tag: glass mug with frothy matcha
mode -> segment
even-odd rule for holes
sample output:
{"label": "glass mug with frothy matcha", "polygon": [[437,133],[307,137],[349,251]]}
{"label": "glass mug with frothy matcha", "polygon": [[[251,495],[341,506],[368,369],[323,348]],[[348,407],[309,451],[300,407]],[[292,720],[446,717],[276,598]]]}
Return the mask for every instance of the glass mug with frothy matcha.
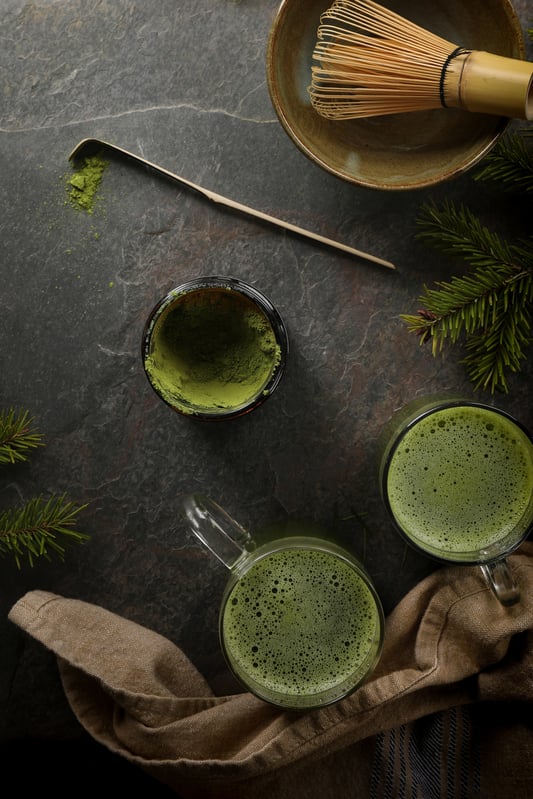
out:
{"label": "glass mug with frothy matcha", "polygon": [[231,572],[222,599],[219,617],[220,642],[227,664],[242,685],[261,699],[286,709],[305,710],[329,705],[352,693],[369,675],[377,664],[382,650],[384,618],[380,600],[366,571],[353,556],[330,540],[314,535],[288,536],[258,543],[217,504],[209,498],[197,495],[183,497],[184,510],[192,532]]}
{"label": "glass mug with frothy matcha", "polygon": [[533,439],[523,425],[503,411],[484,404],[460,398],[440,397],[424,397],[410,403],[396,413],[384,428],[380,444],[379,482],[384,503],[397,529],[415,548],[440,561],[480,566],[493,592],[503,605],[511,605],[520,600],[519,589],[505,557],[520,545],[533,527]]}

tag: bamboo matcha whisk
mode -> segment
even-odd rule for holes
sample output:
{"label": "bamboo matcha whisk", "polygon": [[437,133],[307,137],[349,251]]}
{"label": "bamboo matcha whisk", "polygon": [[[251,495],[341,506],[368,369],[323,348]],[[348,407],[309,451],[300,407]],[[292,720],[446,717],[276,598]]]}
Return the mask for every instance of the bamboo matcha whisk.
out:
{"label": "bamboo matcha whisk", "polygon": [[337,120],[450,107],[529,120],[533,119],[533,63],[480,51],[465,49],[428,31],[370,0],[336,0],[321,16],[313,57],[312,82],[308,89],[312,105],[321,116]]}

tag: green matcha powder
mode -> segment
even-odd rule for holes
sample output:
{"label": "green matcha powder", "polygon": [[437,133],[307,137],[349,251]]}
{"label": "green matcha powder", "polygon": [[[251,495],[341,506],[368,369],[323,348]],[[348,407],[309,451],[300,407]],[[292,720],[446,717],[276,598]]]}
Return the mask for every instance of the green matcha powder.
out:
{"label": "green matcha powder", "polygon": [[99,153],[85,158],[74,174],[67,177],[67,188],[70,204],[77,210],[82,210],[89,214],[93,213],[95,205],[96,197],[103,175],[108,163]]}
{"label": "green matcha powder", "polygon": [[145,357],[145,367],[150,380],[165,401],[184,413],[207,413],[240,408],[258,396],[264,391],[281,358],[281,352],[271,325],[266,316],[249,300],[231,289],[202,289],[195,292],[185,293],[163,311],[153,327],[149,350]]}

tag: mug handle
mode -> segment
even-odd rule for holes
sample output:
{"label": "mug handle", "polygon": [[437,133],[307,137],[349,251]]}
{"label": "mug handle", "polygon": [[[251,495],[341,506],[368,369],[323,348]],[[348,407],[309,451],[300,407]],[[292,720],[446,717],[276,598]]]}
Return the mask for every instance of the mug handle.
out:
{"label": "mug handle", "polygon": [[191,530],[204,546],[224,564],[228,569],[232,569],[243,555],[249,550],[250,534],[240,525],[220,506],[210,498],[199,494],[191,494],[183,497],[182,502],[183,508]]}
{"label": "mug handle", "polygon": [[503,558],[492,562],[480,565],[487,582],[496,597],[504,607],[510,606],[515,604],[520,601],[520,589],[510,569],[506,559]]}

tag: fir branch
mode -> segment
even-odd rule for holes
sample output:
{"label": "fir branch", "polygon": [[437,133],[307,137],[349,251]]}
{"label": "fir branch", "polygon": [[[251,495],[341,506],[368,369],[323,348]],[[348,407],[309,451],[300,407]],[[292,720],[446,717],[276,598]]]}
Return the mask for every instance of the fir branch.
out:
{"label": "fir branch", "polygon": [[508,387],[506,375],[507,371],[516,373],[520,371],[522,363],[526,356],[525,349],[529,342],[530,318],[522,313],[520,308],[513,308],[507,312],[499,315],[491,331],[472,336],[466,343],[466,348],[469,354],[462,360],[475,387],[490,390],[492,394],[497,390],[508,392]]}
{"label": "fir branch", "polygon": [[66,544],[74,541],[80,543],[87,541],[91,537],[73,529],[78,515],[87,505],[76,506],[62,495],[45,500],[41,497],[30,499],[21,509],[10,509],[0,514],[0,557],[13,556],[19,569],[25,554],[30,566],[34,565],[35,560],[42,557],[50,561],[52,555],[62,561],[64,557]]}
{"label": "fir branch", "polygon": [[34,420],[30,416],[28,411],[23,410],[16,413],[13,407],[4,413],[0,413],[0,464],[13,463],[27,460],[28,451],[43,445],[42,436],[32,425]]}
{"label": "fir branch", "polygon": [[451,255],[460,255],[472,265],[481,267],[498,265],[513,268],[517,259],[520,263],[524,258],[533,267],[533,251],[531,247],[531,241],[521,242],[515,245],[510,245],[493,232],[489,231],[469,209],[446,200],[441,207],[428,203],[421,208],[417,222],[420,228],[415,238],[425,239],[435,247]]}
{"label": "fir branch", "polygon": [[[502,187],[512,191],[518,189],[528,192],[533,192],[533,152],[526,147],[523,136],[516,134],[502,138],[484,160],[484,166],[475,177],[476,180],[495,181],[501,183]],[[525,134],[525,129],[521,132]]]}
{"label": "fir branch", "polygon": [[467,355],[463,362],[476,388],[508,391],[506,373],[519,371],[528,344],[531,324],[530,310],[533,299],[533,238],[513,245],[507,243],[486,228],[468,209],[445,202],[442,209],[430,204],[423,207],[418,220],[421,227],[418,237],[426,239],[445,252],[462,256],[473,266],[474,272],[461,277],[453,277],[449,282],[436,282],[436,288],[424,287],[424,292],[418,301],[424,306],[417,315],[401,314],[409,330],[419,335],[421,345],[430,339],[434,356],[442,350],[446,342],[456,344],[462,336],[466,339]]}

